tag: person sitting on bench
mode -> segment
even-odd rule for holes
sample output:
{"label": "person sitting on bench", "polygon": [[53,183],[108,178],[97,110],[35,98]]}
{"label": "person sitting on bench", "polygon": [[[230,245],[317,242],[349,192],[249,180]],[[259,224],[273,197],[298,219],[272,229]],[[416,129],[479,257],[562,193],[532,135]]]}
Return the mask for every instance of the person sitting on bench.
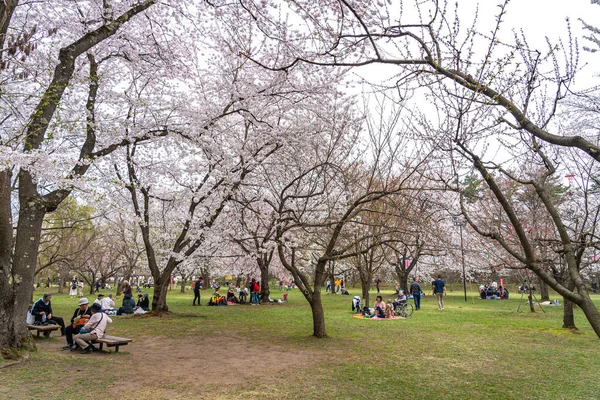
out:
{"label": "person sitting on bench", "polygon": [[65,350],[76,349],[76,345],[74,345],[73,340],[73,336],[79,333],[81,328],[88,322],[92,314],[88,306],[88,298],[81,298],[78,303],[78,307],[75,311],[71,319],[71,324],[66,327],[65,331],[67,343],[63,348]]}
{"label": "person sitting on bench", "polygon": [[39,325],[46,321],[49,324],[53,324],[61,326],[61,336],[65,334],[65,326],[63,318],[53,315],[51,303],[52,294],[45,294],[32,306],[32,314],[35,318],[35,322]]}
{"label": "person sitting on bench", "polygon": [[92,342],[97,339],[104,337],[107,324],[113,321],[105,314],[101,312],[101,307],[97,304],[93,304],[90,308],[92,315],[87,323],[81,328],[80,333],[74,336],[75,343],[82,349],[80,353],[83,354],[90,354],[94,349]]}

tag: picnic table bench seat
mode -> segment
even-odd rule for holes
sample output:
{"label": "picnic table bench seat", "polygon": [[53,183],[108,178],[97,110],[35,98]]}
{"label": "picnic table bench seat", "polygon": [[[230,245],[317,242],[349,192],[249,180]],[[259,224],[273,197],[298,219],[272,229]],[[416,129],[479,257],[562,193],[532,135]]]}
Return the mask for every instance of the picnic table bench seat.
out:
{"label": "picnic table bench seat", "polygon": [[104,343],[108,347],[115,347],[115,352],[119,352],[119,346],[126,345],[134,339],[132,339],[106,335],[101,338],[92,341],[92,343],[97,343],[100,345],[98,350],[102,351]]}
{"label": "picnic table bench seat", "polygon": [[60,328],[60,326],[51,324],[45,325],[35,325],[27,324],[27,329],[30,330],[36,330],[37,332],[37,337],[39,337],[41,332],[42,333],[43,333],[45,337],[50,337],[52,331],[61,329]]}

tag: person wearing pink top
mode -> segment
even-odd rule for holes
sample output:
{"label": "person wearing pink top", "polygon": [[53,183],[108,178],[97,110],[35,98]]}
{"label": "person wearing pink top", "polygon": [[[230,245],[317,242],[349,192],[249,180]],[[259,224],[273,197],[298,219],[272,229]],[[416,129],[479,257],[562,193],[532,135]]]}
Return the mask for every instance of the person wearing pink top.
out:
{"label": "person wearing pink top", "polygon": [[385,310],[386,306],[384,302],[383,301],[382,296],[377,296],[373,307],[375,310],[375,316],[379,318],[385,318]]}
{"label": "person wearing pink top", "polygon": [[106,314],[102,313],[100,305],[95,303],[90,308],[92,315],[89,320],[80,331],[80,333],[74,336],[75,343],[82,349],[80,353],[83,354],[89,354],[95,349],[91,342],[99,338],[103,337],[108,323],[112,323],[112,321]]}

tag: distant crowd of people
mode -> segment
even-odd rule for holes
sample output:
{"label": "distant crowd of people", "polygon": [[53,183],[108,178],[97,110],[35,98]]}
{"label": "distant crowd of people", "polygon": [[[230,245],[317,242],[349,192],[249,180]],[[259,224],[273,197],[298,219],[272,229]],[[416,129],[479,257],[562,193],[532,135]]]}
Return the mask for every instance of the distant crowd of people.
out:
{"label": "distant crowd of people", "polygon": [[481,299],[509,299],[509,292],[504,286],[500,285],[496,282],[492,282],[491,284],[484,284],[480,285],[479,290]]}

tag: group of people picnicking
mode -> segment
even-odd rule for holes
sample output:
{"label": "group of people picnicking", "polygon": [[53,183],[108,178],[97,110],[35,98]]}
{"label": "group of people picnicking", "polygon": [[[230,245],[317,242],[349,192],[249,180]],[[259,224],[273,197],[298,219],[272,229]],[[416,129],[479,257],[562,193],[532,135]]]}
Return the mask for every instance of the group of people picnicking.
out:
{"label": "group of people picnicking", "polygon": [[490,300],[500,299],[500,300],[509,298],[509,293],[507,289],[502,285],[498,285],[498,282],[493,282],[490,284],[482,284],[479,286],[480,298],[483,299],[492,299]]}
{"label": "group of people picnicking", "polygon": [[[376,300],[371,309],[368,305],[363,308],[361,305],[361,300],[359,296],[354,296],[352,306],[352,310],[361,312],[366,318],[391,318],[396,314],[396,310],[408,301],[409,298],[413,298],[415,310],[420,310],[421,302],[421,298],[425,295],[421,286],[419,277],[414,277],[409,288],[409,296],[407,296],[404,290],[396,283],[394,297],[384,302],[381,295],[376,296]],[[444,310],[444,306],[443,297],[447,294],[445,283],[439,274],[436,279],[432,282],[432,292],[437,300],[439,310]],[[375,282],[378,293],[380,293],[379,280]]]}
{"label": "group of people picnicking", "polygon": [[[260,291],[261,293],[260,283],[253,277],[246,287],[234,286],[232,282],[225,282],[226,292],[221,290],[221,285],[218,281],[214,280],[205,288],[211,290],[211,295],[207,304],[211,306],[230,305],[241,304],[260,305],[262,301]],[[205,286],[203,277],[198,277],[192,284],[192,288],[194,292],[193,306],[201,306],[201,291]],[[291,290],[293,284],[280,280],[280,290]],[[269,298],[269,302],[282,302],[287,300],[287,294],[284,294],[282,300],[275,301]]]}
{"label": "group of people picnicking", "polygon": [[350,295],[350,294],[344,285],[344,280],[342,279],[338,279],[333,281],[333,283],[329,280],[327,281],[326,288],[326,293],[330,293],[335,294],[333,293],[338,293],[342,295]]}
{"label": "group of people picnicking", "polygon": [[52,295],[47,293],[34,303],[30,310],[33,325],[60,325],[61,336],[65,336],[67,344],[62,349],[74,351],[80,350],[83,355],[94,351],[92,341],[103,337],[108,323],[112,323],[110,316],[128,314],[137,314],[150,311],[148,293],[138,294],[137,304],[132,297],[132,289],[128,282],[123,282],[123,301],[121,307],[117,308],[111,292],[106,297],[100,292],[90,306],[87,298],[81,297],[71,319],[67,326],[63,318],[54,315],[51,303]]}

